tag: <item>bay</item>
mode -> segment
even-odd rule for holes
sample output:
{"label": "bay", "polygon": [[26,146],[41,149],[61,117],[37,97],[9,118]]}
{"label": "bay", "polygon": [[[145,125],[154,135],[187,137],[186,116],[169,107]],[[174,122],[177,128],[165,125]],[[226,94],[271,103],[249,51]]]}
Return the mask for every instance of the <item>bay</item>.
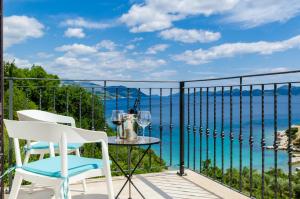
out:
{"label": "bay", "polygon": [[[213,136],[214,126],[214,101],[213,96],[209,96],[208,104],[205,95],[202,99],[202,110],[200,110],[200,99],[198,93],[195,98],[195,104],[193,95],[191,93],[189,107],[188,104],[188,96],[185,97],[185,165],[191,168],[199,169],[200,165],[200,154],[202,154],[202,161],[206,160],[206,153],[208,149],[208,159],[214,161],[214,140]],[[151,98],[152,126],[152,130],[151,135],[159,138],[161,133],[162,139],[162,157],[167,165],[176,167],[179,163],[179,96],[174,95],[172,98],[172,121],[170,113],[170,96],[160,98],[156,96]],[[252,122],[253,128],[253,168],[261,171],[262,163],[262,150],[261,146],[262,132],[262,101],[261,96],[253,96],[253,118]],[[243,96],[242,111],[242,133],[243,137],[242,148],[242,157],[241,161],[243,167],[249,167],[250,163],[250,146],[249,142],[250,132],[250,111],[249,96]],[[239,131],[240,131],[239,120],[239,96],[233,96],[232,115],[232,127],[234,136],[232,152],[232,157],[233,167],[239,168],[240,164]],[[265,139],[266,145],[273,145],[274,139],[274,98],[271,96],[264,96],[264,123]],[[230,168],[230,100],[229,96],[224,96],[224,103],[224,168]],[[215,148],[216,150],[216,165],[221,168],[222,164],[222,141],[221,136],[222,114],[222,105],[221,96],[216,96],[216,129],[217,135]],[[285,130],[288,128],[288,99],[286,95],[278,96],[278,112],[277,119],[278,131]],[[292,110],[292,124],[300,124],[300,96],[294,95],[291,100]],[[287,151],[278,151],[278,167],[286,171],[288,170],[288,155]],[[264,163],[266,169],[274,168],[274,150],[265,150]],[[120,98],[117,103],[118,109],[127,110],[127,102],[130,109],[133,105],[135,99]],[[108,124],[110,123],[109,119],[112,110],[116,109],[116,99],[107,101],[106,116]],[[150,101],[149,96],[142,96],[140,110],[149,110]],[[199,132],[200,122],[200,111],[202,112],[202,127],[204,131],[202,137],[202,150],[200,150],[200,136]],[[210,133],[208,139],[208,148],[206,145],[206,111],[208,105],[208,128]],[[152,147],[158,156],[160,151],[159,145]],[[161,102],[161,115],[162,133],[160,130],[160,100]],[[170,123],[173,124],[172,133],[170,129]],[[190,123],[190,131],[186,128]],[[149,135],[149,130],[147,130],[145,135]],[[196,130],[195,135],[193,130],[194,126]],[[300,165],[292,165],[295,167]]]}

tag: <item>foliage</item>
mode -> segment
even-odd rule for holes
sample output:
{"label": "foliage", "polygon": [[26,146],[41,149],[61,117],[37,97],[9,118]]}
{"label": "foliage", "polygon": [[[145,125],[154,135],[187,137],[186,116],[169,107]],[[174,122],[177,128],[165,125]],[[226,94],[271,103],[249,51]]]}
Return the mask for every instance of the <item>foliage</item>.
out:
{"label": "foliage", "polygon": [[[18,119],[17,116],[16,111],[26,109],[40,109],[46,111],[53,112],[74,117],[77,127],[88,129],[103,130],[105,125],[104,111],[101,97],[98,95],[93,95],[92,93],[78,85],[62,85],[57,75],[48,74],[41,66],[33,66],[29,69],[23,69],[19,68],[13,63],[5,63],[4,72],[6,77],[25,78],[33,78],[33,80],[25,80],[13,79],[13,119]],[[147,169],[139,172],[160,171],[163,169],[165,164],[160,165],[160,158],[152,151],[150,151],[141,163],[141,167]],[[85,144],[82,148],[82,155],[86,157],[101,157],[101,144]],[[109,148],[111,154],[116,154],[118,150],[118,162],[127,170],[127,149],[116,149],[114,146]],[[5,118],[9,118],[9,80],[5,80]],[[6,132],[5,134],[5,168],[8,169],[8,162],[9,140]],[[144,149],[140,148],[134,148],[132,152],[132,163],[136,165],[138,155],[143,153]],[[112,129],[108,127],[107,131],[108,135],[113,135],[114,133]],[[94,125],[92,122],[92,107],[94,104]],[[150,169],[149,160],[150,153],[152,158],[151,159],[153,169]],[[51,80],[38,80],[34,78],[38,78],[53,79]],[[116,165],[112,165],[112,169],[116,169]],[[24,141],[20,143],[22,146],[26,143]],[[80,100],[81,102],[81,115],[80,112]],[[33,157],[32,160],[36,159],[38,157]],[[14,154],[12,157],[14,163]]]}
{"label": "foliage", "polygon": [[[281,170],[282,169],[277,169],[277,187],[275,181],[275,169],[271,169],[264,172],[264,198],[271,199],[275,198],[275,190],[277,190],[277,194],[278,198],[285,199],[289,198],[289,181],[288,174]],[[210,160],[203,162],[203,170],[200,172],[218,181],[222,182],[227,185],[236,190],[240,189],[239,188],[239,172],[236,168],[232,168],[232,170],[228,169],[224,172],[223,179],[222,176],[222,171],[219,167],[214,168],[211,164]],[[261,198],[262,192],[262,173],[257,170],[252,170],[252,196],[258,199]],[[243,186],[242,192],[250,196],[250,168],[244,167],[241,174],[242,184],[242,188]],[[294,198],[300,198],[300,172],[298,172],[293,174],[292,179],[293,194]]]}
{"label": "foliage", "polygon": [[[292,127],[290,130],[290,134],[293,141],[295,139],[297,135],[298,129],[297,127]],[[288,137],[289,135],[289,130],[288,128],[285,132]]]}

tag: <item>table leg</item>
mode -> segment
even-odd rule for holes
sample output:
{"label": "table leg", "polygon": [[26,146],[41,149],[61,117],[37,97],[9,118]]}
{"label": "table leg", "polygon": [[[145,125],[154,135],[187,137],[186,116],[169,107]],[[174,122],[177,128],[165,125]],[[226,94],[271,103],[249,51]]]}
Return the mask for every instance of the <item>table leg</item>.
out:
{"label": "table leg", "polygon": [[145,150],[142,156],[139,160],[137,164],[135,166],[133,170],[131,172],[131,158],[132,148],[130,145],[130,148],[128,156],[128,164],[129,162],[128,174],[126,173],[113,157],[111,154],[110,157],[111,159],[121,171],[127,179],[126,181],[117,195],[116,198],[117,199],[121,193],[128,182],[129,182],[129,199],[131,199],[131,185],[137,190],[141,197],[145,199],[145,197],[143,195],[135,185],[132,181],[132,177],[135,171],[138,167],[149,150],[150,148],[150,146]]}
{"label": "table leg", "polygon": [[[131,169],[130,169],[128,177],[126,182],[125,183],[126,185],[129,181],[129,187],[131,183],[134,187],[142,197],[142,198],[146,199],[145,198],[143,195],[135,185],[132,181],[131,179],[135,171],[139,166],[145,156],[148,152],[150,148],[150,146],[148,146],[148,147],[144,152],[142,156],[139,160],[137,164],[135,166],[133,170],[131,172]],[[130,152],[131,154],[131,151]]]}

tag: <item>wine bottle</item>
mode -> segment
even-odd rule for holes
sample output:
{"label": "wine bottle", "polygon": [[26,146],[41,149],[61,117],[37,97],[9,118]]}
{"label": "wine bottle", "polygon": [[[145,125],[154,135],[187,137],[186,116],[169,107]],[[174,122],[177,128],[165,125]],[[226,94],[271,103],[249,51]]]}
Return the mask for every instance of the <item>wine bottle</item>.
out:
{"label": "wine bottle", "polygon": [[139,97],[137,97],[134,104],[133,108],[129,109],[128,113],[129,111],[129,114],[137,114],[138,113],[138,109],[140,102],[140,101]]}

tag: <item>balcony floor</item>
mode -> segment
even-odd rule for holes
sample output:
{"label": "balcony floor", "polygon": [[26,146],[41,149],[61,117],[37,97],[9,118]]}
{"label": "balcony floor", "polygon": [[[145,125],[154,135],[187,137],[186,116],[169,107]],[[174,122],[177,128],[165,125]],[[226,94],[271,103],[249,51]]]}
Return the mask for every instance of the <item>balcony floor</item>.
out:
{"label": "balcony floor", "polygon": [[[187,176],[181,177],[177,175],[175,171],[166,171],[161,173],[138,175],[134,176],[133,181],[143,194],[147,198],[160,199],[164,198],[191,199],[215,199],[224,198],[233,199],[231,198],[239,199],[248,198],[220,184],[206,178],[189,170],[186,170]],[[72,199],[102,199],[107,198],[106,193],[106,188],[104,179],[91,179],[87,181],[87,193],[83,194],[81,184],[75,184],[71,186]],[[19,194],[18,199],[43,199],[54,198],[52,189],[39,187],[34,188],[34,192],[30,193],[30,186],[23,186]],[[114,177],[113,179],[114,189],[117,193],[126,180],[122,177]],[[128,187],[125,188],[119,198],[122,199],[128,198]],[[141,198],[133,187],[132,190],[133,199]]]}

